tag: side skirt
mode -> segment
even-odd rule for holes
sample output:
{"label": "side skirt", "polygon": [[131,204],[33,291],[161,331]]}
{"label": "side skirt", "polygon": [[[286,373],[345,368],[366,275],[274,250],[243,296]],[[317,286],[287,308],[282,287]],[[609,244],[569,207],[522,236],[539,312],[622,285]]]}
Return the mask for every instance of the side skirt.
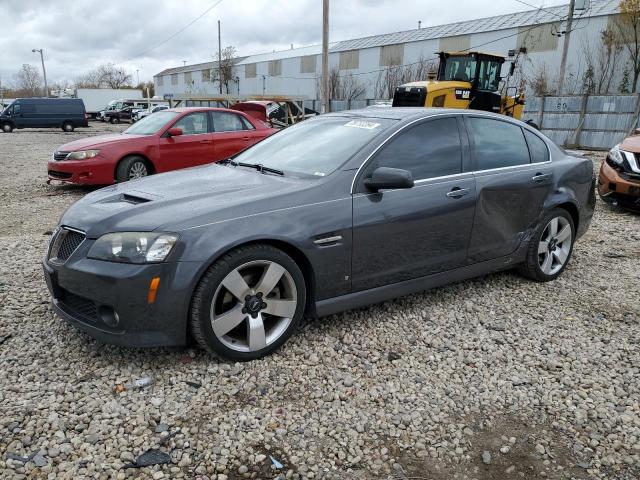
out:
{"label": "side skirt", "polygon": [[483,275],[494,272],[508,269],[524,261],[527,242],[523,242],[519,248],[510,255],[451,270],[392,284],[352,293],[315,302],[315,317],[321,317],[336,313],[378,303],[395,298]]}

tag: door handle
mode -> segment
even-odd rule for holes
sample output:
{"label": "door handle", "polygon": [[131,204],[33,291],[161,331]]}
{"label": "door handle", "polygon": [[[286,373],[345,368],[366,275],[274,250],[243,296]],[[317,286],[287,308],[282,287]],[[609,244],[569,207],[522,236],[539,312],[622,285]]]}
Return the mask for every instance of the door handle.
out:
{"label": "door handle", "polygon": [[246,136],[241,138],[243,139],[241,140],[246,141],[250,141],[251,139],[251,137]]}
{"label": "door handle", "polygon": [[545,174],[538,172],[532,177],[532,181],[539,183],[540,183],[550,178],[552,176],[549,174]]}
{"label": "door handle", "polygon": [[454,187],[451,191],[446,194],[447,197],[457,199],[469,194],[470,190],[466,188],[462,189],[458,187]]}

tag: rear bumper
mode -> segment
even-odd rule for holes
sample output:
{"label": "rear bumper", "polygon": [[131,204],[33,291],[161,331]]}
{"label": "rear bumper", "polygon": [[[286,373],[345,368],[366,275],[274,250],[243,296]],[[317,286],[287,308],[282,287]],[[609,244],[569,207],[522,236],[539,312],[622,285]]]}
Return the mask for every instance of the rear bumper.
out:
{"label": "rear bumper", "polygon": [[604,160],[600,169],[598,179],[598,192],[603,201],[610,203],[618,203],[640,208],[640,180],[637,181],[625,178]]}
{"label": "rear bumper", "polygon": [[[43,260],[43,273],[52,298],[52,305],[57,315],[77,328],[104,343],[133,347],[178,346],[187,344],[187,321],[193,282],[199,264],[184,262],[143,265],[121,264],[81,258],[74,261],[72,256],[65,265],[55,266]],[[161,277],[155,301],[149,305],[147,298],[151,280],[156,277]]]}
{"label": "rear bumper", "polygon": [[93,159],[79,161],[67,160],[57,161],[53,160],[49,160],[47,166],[49,179],[54,180],[71,183],[91,185],[106,185],[114,183],[116,163],[101,157],[97,157]]}

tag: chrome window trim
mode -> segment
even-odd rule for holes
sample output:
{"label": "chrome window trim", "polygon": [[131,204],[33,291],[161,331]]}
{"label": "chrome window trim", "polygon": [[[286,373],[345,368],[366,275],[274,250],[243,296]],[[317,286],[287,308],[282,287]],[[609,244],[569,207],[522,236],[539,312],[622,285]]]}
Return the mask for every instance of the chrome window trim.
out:
{"label": "chrome window trim", "polygon": [[[398,134],[417,122],[431,118],[445,116],[474,116],[488,118],[500,121],[506,121],[500,118],[496,118],[493,114],[486,114],[482,112],[468,112],[451,112],[435,114],[417,119],[412,121],[393,133],[382,142],[374,151],[370,153],[358,168],[352,180],[350,192],[352,195],[356,193],[354,190],[355,186],[355,182],[360,172],[370,159],[374,155],[391,139]],[[539,135],[529,126],[527,130],[534,134],[544,143],[547,148],[548,156],[549,160],[543,162],[539,162],[503,167],[499,167],[492,169],[478,170],[445,176],[414,180],[414,183],[423,183],[427,181],[454,177],[462,175],[475,174],[495,171],[498,172],[507,169],[511,169],[535,165],[543,165],[552,163],[552,157],[550,148],[546,140]],[[522,125],[513,124],[522,128]],[[471,145],[468,146],[471,150]]]}

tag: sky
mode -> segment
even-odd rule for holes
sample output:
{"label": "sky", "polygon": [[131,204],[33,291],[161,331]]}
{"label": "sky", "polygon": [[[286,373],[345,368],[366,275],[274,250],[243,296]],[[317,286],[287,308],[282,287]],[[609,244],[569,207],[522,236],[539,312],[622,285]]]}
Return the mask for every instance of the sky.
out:
{"label": "sky", "polygon": [[[39,54],[31,52],[33,48],[43,49],[49,84],[73,79],[101,64],[116,63],[130,71],[134,82],[151,80],[154,74],[171,67],[213,60],[217,47],[217,20],[222,22],[222,46],[234,46],[240,56],[269,52],[321,43],[322,13],[322,0],[183,0],[176,2],[149,0],[0,0],[0,79],[3,85],[12,84],[16,72],[26,63],[40,68]],[[423,0],[330,0],[330,42],[416,28],[420,19],[423,27],[533,9],[518,0],[458,0],[454,2]],[[534,7],[558,5],[568,2],[560,0],[523,0]],[[193,24],[176,35],[178,31],[195,20]]]}

